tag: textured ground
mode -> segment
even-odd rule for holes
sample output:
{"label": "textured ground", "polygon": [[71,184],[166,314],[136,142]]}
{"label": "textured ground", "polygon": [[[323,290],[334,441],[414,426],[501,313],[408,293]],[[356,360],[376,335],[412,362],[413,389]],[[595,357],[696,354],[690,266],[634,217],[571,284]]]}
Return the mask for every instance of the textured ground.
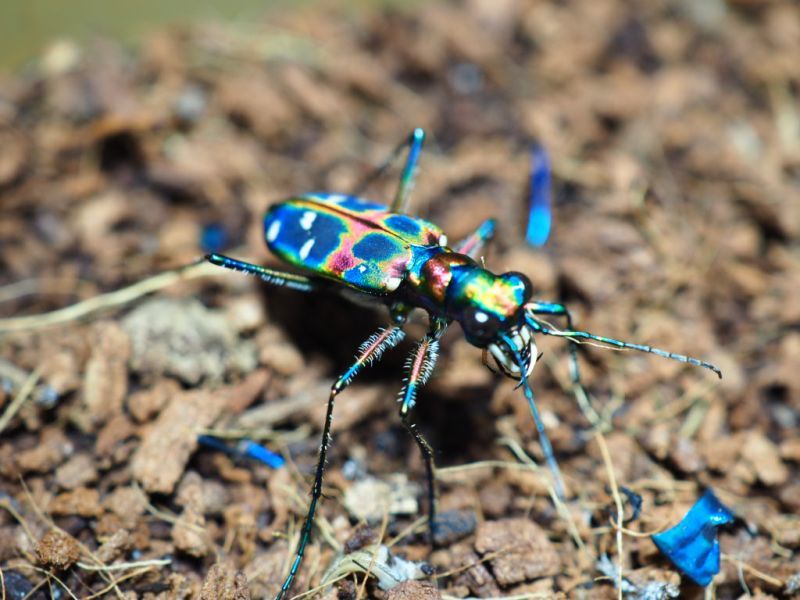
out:
{"label": "textured ground", "polygon": [[[441,498],[452,532],[432,554],[423,539],[422,460],[394,414],[406,344],[340,397],[323,504],[314,538],[294,589],[327,598],[547,597],[614,598],[613,570],[622,562],[626,597],[641,597],[648,582],[686,598],[703,598],[703,590],[683,580],[644,535],[674,525],[707,485],[741,518],[721,534],[723,562],[714,593],[720,598],[789,596],[800,587],[800,371],[800,109],[800,9],[792,0],[502,2],[473,0],[458,5],[434,3],[412,14],[291,13],[243,30],[211,26],[161,33],[132,53],[110,43],[53,46],[24,72],[0,77],[0,314],[6,318],[39,314],[120,288],[196,259],[215,231],[228,254],[272,265],[261,240],[260,216],[269,204],[304,189],[347,191],[415,125],[430,133],[414,195],[414,208],[458,239],[489,215],[499,219],[499,236],[485,259],[489,268],[529,273],[540,297],[568,302],[582,328],[704,358],[721,366],[725,378],[659,358],[587,348],[582,354],[583,373],[606,429],[596,434],[570,394],[564,345],[542,339],[533,385],[569,487],[569,498],[559,512],[547,494],[547,477],[529,467],[542,456],[522,393],[485,369],[456,326],[446,335],[437,374],[422,393],[415,418],[437,452]],[[274,595],[286,569],[305,507],[328,386],[361,341],[386,318],[331,296],[300,297],[234,274],[218,273],[163,287],[155,295],[40,330],[41,319],[0,321],[0,562],[9,598],[31,597],[238,598]],[[523,239],[528,144],[535,139],[549,150],[555,173],[555,229],[544,251],[527,248]],[[197,447],[197,434],[210,431],[259,439],[291,460],[279,471]],[[617,485],[642,495],[642,513],[620,537],[612,527]],[[410,582],[386,592],[379,588],[402,568],[437,586]],[[398,558],[429,563],[438,576],[375,552],[379,540]],[[370,197],[389,198],[396,180],[389,176],[369,188]],[[424,318],[409,327],[411,338],[424,332]]]}

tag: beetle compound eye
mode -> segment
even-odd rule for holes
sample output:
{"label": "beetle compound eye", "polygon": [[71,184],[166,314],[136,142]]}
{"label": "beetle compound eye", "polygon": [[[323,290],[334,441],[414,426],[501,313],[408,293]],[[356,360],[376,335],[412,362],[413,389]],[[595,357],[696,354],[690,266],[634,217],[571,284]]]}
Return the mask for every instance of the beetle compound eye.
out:
{"label": "beetle compound eye", "polygon": [[468,336],[478,341],[485,342],[491,341],[496,335],[500,328],[501,322],[496,316],[478,308],[469,308],[466,312],[463,324]]}
{"label": "beetle compound eye", "polygon": [[512,285],[519,294],[521,299],[521,303],[527,302],[533,296],[533,287],[528,277],[521,273],[512,271],[504,274],[502,277]]}

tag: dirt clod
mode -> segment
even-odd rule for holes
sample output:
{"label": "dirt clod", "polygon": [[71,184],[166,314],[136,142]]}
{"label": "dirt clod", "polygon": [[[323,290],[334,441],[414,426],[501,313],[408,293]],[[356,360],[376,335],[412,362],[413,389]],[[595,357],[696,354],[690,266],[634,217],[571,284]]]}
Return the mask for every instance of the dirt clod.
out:
{"label": "dirt clod", "polygon": [[37,561],[43,566],[57,570],[64,570],[70,567],[80,558],[81,552],[80,547],[75,539],[71,536],[59,530],[52,529],[45,534],[39,541],[36,547],[36,553]]}
{"label": "dirt clod", "polygon": [[389,590],[386,596],[387,600],[441,600],[441,595],[434,584],[427,582],[423,582],[410,580],[403,582]]}
{"label": "dirt clod", "polygon": [[236,571],[220,564],[215,564],[210,569],[203,584],[200,596],[202,600],[249,600],[251,597],[247,584],[247,577],[240,571]]}
{"label": "dirt clod", "polygon": [[74,447],[61,431],[52,428],[45,431],[42,436],[41,442],[29,450],[19,452],[15,457],[16,465],[24,472],[49,472],[62,462],[66,456],[73,451]]}
{"label": "dirt clod", "polygon": [[186,508],[179,516],[173,527],[171,536],[176,549],[195,557],[201,557],[209,553],[211,549],[208,539],[208,535],[206,531],[206,521],[204,517],[191,508]]}
{"label": "dirt clod", "polygon": [[497,553],[496,557],[490,559],[492,570],[498,582],[502,585],[507,585],[541,577],[558,575],[561,567],[561,560],[558,552],[547,536],[546,532],[533,522],[525,519],[507,519],[496,521],[490,521],[480,524],[476,533],[475,548],[481,555]]}
{"label": "dirt clod", "polygon": [[95,482],[98,476],[93,457],[85,453],[81,453],[74,456],[56,470],[56,481],[63,489],[74,489],[80,486]]}
{"label": "dirt clod", "polygon": [[132,351],[130,362],[132,370],[145,376],[172,375],[189,384],[198,384],[202,379],[219,380],[230,370],[246,372],[255,367],[255,356],[253,348],[247,345],[237,344],[236,333],[222,314],[210,310],[193,300],[178,300],[156,299],[142,305],[123,320],[123,326],[130,336]]}
{"label": "dirt clod", "polygon": [[134,540],[131,534],[126,530],[122,529],[117,531],[99,547],[96,553],[97,560],[107,563],[114,560],[134,545]]}
{"label": "dirt clod", "polygon": [[767,438],[763,434],[753,433],[745,439],[742,451],[743,457],[754,469],[759,479],[766,485],[778,485],[784,483],[789,476],[789,471],[781,460],[778,448]]}
{"label": "dirt clod", "polygon": [[92,354],[87,362],[83,387],[83,393],[85,406],[94,421],[101,423],[116,415],[121,411],[128,387],[128,379],[127,362],[130,356],[130,341],[128,335],[117,322],[102,322],[93,325],[91,337]]}
{"label": "dirt clod", "polygon": [[55,515],[76,515],[86,517],[95,517],[100,515],[103,511],[98,490],[94,488],[81,487],[68,492],[63,493],[53,498],[49,505],[49,511]]}
{"label": "dirt clod", "polygon": [[213,423],[224,407],[226,399],[224,393],[220,389],[215,392],[201,391],[181,393],[173,397],[170,403],[159,416],[155,423],[148,429],[139,448],[133,456],[131,466],[134,475],[148,492],[171,493],[181,476],[191,453],[197,446],[197,432]]}

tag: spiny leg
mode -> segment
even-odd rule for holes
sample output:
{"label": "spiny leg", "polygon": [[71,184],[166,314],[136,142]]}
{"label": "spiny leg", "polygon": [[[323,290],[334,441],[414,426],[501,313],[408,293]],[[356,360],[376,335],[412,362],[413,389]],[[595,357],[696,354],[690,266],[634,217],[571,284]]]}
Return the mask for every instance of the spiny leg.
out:
{"label": "spiny leg", "polygon": [[310,537],[317,505],[322,493],[323,477],[327,454],[331,439],[330,435],[333,416],[333,410],[336,396],[349,385],[361,368],[369,365],[378,360],[385,351],[397,345],[404,338],[404,333],[400,327],[390,326],[377,332],[368,338],[361,346],[354,362],[336,381],[332,386],[328,402],[315,476],[311,492],[311,499],[301,532],[293,563],[280,591],[275,600],[282,600],[291,586],[302,561],[304,553]]}
{"label": "spiny leg", "polygon": [[317,284],[310,278],[297,274],[275,270],[256,265],[218,254],[207,254],[205,260],[215,265],[232,270],[256,276],[268,283],[280,287],[284,287],[298,291],[309,292],[317,290]]}
{"label": "spiny leg", "polygon": [[470,256],[472,259],[477,260],[481,252],[489,241],[493,238],[495,232],[496,224],[495,219],[486,219],[475,231],[456,243],[453,247],[453,251]]}
{"label": "spiny leg", "polygon": [[[573,391],[579,405],[586,416],[594,427],[602,425],[603,421],[601,416],[597,412],[592,405],[590,396],[581,382],[577,350],[577,344],[569,344],[569,368]],[[573,330],[573,322],[571,314],[566,306],[560,303],[555,303],[539,301],[533,301],[526,304],[525,308],[534,314],[549,315],[564,317],[569,330]]]}
{"label": "spiny leg", "polygon": [[713,364],[691,357],[644,345],[626,342],[581,331],[570,330],[562,331],[551,329],[530,315],[526,315],[526,322],[535,333],[566,338],[573,340],[589,340],[599,342],[617,348],[635,350],[656,355],[689,364],[709,369],[722,378],[721,370]]}
{"label": "spiny leg", "polygon": [[399,412],[402,424],[412,436],[420,449],[425,462],[428,496],[429,535],[431,545],[435,544],[436,493],[435,482],[435,468],[433,452],[431,447],[414,424],[410,422],[410,412],[416,402],[416,396],[418,389],[426,383],[434,368],[438,356],[439,340],[446,330],[448,322],[437,319],[432,322],[431,328],[424,338],[420,340],[406,363],[407,373],[405,383],[399,397],[401,404]]}

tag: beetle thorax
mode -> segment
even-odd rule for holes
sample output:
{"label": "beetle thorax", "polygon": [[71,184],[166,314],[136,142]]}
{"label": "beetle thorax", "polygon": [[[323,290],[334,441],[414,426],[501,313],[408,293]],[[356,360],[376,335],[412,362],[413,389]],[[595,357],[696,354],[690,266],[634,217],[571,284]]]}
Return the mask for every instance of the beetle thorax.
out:
{"label": "beetle thorax", "polygon": [[445,314],[448,295],[448,290],[457,272],[462,269],[468,269],[478,266],[471,258],[465,255],[448,251],[438,251],[425,261],[416,269],[412,269],[408,276],[408,280],[425,308],[438,310]]}

